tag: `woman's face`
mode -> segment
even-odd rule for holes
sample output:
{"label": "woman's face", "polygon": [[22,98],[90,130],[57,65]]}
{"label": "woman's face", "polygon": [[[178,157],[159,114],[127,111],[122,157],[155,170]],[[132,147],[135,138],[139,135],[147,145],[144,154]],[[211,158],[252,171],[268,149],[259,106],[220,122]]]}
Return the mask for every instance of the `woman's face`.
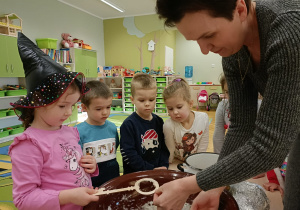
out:
{"label": "woman's face", "polygon": [[[207,54],[211,52],[218,54],[223,57],[227,57],[234,54],[239,51],[243,44],[245,38],[244,29],[244,18],[245,14],[238,9],[235,9],[233,18],[232,22],[224,18],[217,18],[211,17],[207,11],[201,11],[193,13],[187,13],[176,26],[180,33],[188,40],[192,40],[197,41],[203,54]],[[247,10],[246,15],[247,17]]]}

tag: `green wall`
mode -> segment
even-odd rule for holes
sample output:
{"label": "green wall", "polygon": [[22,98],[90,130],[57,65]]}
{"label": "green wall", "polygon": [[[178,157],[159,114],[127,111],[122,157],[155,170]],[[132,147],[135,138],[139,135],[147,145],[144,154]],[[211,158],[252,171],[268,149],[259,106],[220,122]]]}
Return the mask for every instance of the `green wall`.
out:
{"label": "green wall", "polygon": [[148,42],[151,40],[156,41],[154,55],[154,69],[158,69],[159,65],[162,69],[165,65],[165,46],[173,48],[175,57],[176,35],[175,30],[165,30],[162,21],[159,20],[157,15],[147,15],[145,16],[139,16],[133,17],[136,30],[140,32],[139,35],[135,35],[130,28],[124,26],[124,21],[126,18],[109,19],[103,21],[104,28],[105,52],[105,65],[108,66],[121,65],[126,68],[137,70],[140,70],[141,63],[140,58],[140,52],[139,48],[142,48],[143,67],[150,67],[151,65],[152,52],[148,51]]}

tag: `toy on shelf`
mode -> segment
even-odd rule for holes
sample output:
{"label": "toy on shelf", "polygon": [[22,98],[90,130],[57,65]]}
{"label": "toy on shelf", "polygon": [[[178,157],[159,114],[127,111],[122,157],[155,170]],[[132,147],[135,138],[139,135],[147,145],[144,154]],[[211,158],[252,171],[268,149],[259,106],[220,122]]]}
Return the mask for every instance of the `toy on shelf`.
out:
{"label": "toy on shelf", "polygon": [[61,36],[63,39],[61,42],[62,47],[65,48],[72,48],[70,47],[78,48],[79,45],[76,43],[74,43],[72,42],[73,38],[69,33],[62,33]]}
{"label": "toy on shelf", "polygon": [[4,86],[4,89],[9,90],[25,90],[25,87],[24,87],[20,85],[12,85],[6,84],[8,85]]}
{"label": "toy on shelf", "polygon": [[17,37],[18,32],[22,32],[22,19],[19,17],[14,13],[9,13],[11,14],[7,14],[0,16],[0,33],[10,35],[8,36],[12,36]]}
{"label": "toy on shelf", "polygon": [[117,85],[114,79],[111,79],[110,88],[117,88]]}
{"label": "toy on shelf", "polygon": [[105,76],[107,77],[111,77],[112,76],[112,72],[111,71],[112,67],[110,66],[104,66],[103,68]]}
{"label": "toy on shelf", "polygon": [[106,75],[102,66],[98,66],[97,69],[98,77],[106,77]]}
{"label": "toy on shelf", "polygon": [[122,71],[125,69],[121,66],[113,66],[111,70],[111,74],[113,74],[111,76],[115,77],[122,76]]}
{"label": "toy on shelf", "polygon": [[172,71],[171,67],[169,67],[165,66],[164,69],[164,74],[165,76],[169,76],[174,74],[176,73]]}
{"label": "toy on shelf", "polygon": [[144,67],[142,70],[143,73],[145,73],[149,74],[150,72],[149,67]]}

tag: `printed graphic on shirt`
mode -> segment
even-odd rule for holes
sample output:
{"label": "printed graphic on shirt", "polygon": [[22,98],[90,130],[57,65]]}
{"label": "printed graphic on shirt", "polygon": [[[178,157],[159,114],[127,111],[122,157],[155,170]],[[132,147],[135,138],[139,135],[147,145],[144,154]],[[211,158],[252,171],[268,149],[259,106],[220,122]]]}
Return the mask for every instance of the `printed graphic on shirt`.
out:
{"label": "printed graphic on shirt", "polygon": [[[194,133],[186,133],[183,135],[181,143],[176,143],[176,147],[175,145],[176,150],[175,153],[177,153],[177,157],[179,156],[181,160],[183,160],[188,156],[196,152],[197,148],[197,147],[199,144],[199,142],[197,140],[197,135],[194,131]],[[203,131],[201,131],[198,134],[198,138],[200,142],[200,137],[203,133]]]}
{"label": "printed graphic on shirt", "polygon": [[83,153],[87,155],[91,155],[95,157],[97,162],[98,163],[107,161],[116,158],[116,147],[115,138],[108,138],[106,139],[96,140],[96,141],[85,143],[83,146]]}
{"label": "printed graphic on shirt", "polygon": [[149,150],[151,149],[153,154],[156,151],[153,149],[158,148],[159,144],[158,139],[158,135],[154,129],[150,129],[145,132],[144,136],[142,135],[141,134],[142,143],[141,145],[142,149],[142,153],[144,154]]}
{"label": "printed graphic on shirt", "polygon": [[81,158],[81,154],[77,151],[75,147],[70,146],[66,144],[62,145],[63,144],[60,144],[62,151],[63,154],[62,159],[66,162],[65,169],[67,169],[71,171],[74,171],[74,175],[75,175],[77,180],[74,183],[80,187],[88,187],[89,185],[89,179],[86,174],[84,170],[79,164],[79,162]]}

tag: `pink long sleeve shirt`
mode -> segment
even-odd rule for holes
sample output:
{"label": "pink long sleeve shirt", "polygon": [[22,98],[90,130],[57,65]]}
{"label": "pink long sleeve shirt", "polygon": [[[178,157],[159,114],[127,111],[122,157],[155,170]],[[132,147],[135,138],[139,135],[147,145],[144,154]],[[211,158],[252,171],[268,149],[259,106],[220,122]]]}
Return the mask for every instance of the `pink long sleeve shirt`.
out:
{"label": "pink long sleeve shirt", "polygon": [[[79,139],[79,134],[77,128],[62,126],[60,130],[51,131],[38,129],[30,127],[22,134],[15,138],[9,149],[9,155],[11,156],[12,166],[13,192],[13,200],[17,208],[21,210],[26,209],[35,210],[33,209],[54,210],[58,209],[67,210],[78,210],[83,207],[71,204],[60,206],[58,196],[61,190],[71,189],[79,187],[92,187],[90,174],[85,173],[84,169],[79,165],[79,161],[82,155],[81,147],[78,143]],[[93,175],[99,174],[97,169]]]}

